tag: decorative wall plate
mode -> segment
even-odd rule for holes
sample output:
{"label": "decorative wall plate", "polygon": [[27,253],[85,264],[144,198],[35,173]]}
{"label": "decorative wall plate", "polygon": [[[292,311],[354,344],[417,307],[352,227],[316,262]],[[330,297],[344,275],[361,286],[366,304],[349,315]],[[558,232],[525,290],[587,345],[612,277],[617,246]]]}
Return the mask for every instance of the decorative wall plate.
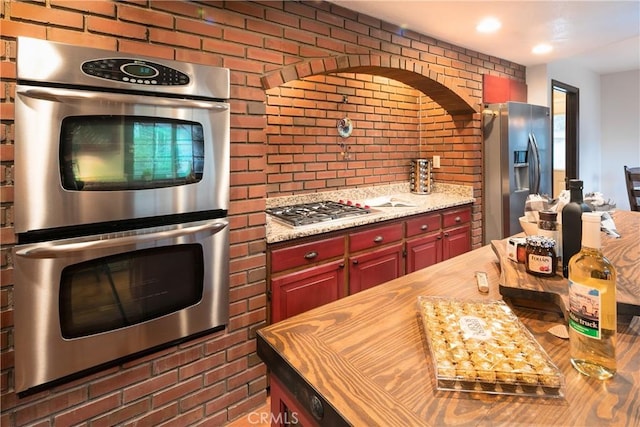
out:
{"label": "decorative wall plate", "polygon": [[338,121],[337,126],[338,132],[341,137],[346,138],[350,136],[352,132],[353,128],[353,126],[352,121],[348,118],[346,117]]}

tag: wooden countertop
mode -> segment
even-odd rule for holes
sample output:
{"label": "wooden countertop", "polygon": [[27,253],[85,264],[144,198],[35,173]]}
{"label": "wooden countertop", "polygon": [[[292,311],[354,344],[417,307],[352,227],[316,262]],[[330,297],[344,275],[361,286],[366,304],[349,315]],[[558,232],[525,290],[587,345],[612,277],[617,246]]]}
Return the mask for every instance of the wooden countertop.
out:
{"label": "wooden countertop", "polygon": [[[615,211],[612,216],[621,238],[614,238],[602,232],[602,252],[615,266],[617,273],[617,303],[618,315],[631,315],[640,316],[640,213],[629,211]],[[502,295],[515,299],[526,305],[528,300],[540,304],[548,302],[555,304],[562,313],[566,313],[568,305],[568,291],[567,282],[560,273],[552,278],[540,278],[526,273],[524,264],[514,262],[508,259],[506,253],[506,239],[502,241],[492,241],[491,245],[501,263],[500,291]]]}
{"label": "wooden countertop", "polygon": [[[314,395],[321,401],[324,412],[320,425],[388,426],[497,425],[575,426],[640,425],[640,317],[631,318],[630,323],[619,323],[617,336],[618,372],[611,380],[603,382],[582,376],[569,364],[568,341],[556,337],[547,332],[549,328],[564,322],[560,314],[515,308],[514,311],[564,374],[566,383],[565,397],[560,399],[436,391],[430,357],[416,311],[417,297],[423,295],[482,300],[501,300],[498,285],[500,277],[499,261],[489,245],[468,253],[272,325],[258,331],[258,353],[276,377],[296,396],[303,406]],[[475,270],[487,271],[490,284],[489,294],[478,293],[474,275]]]}

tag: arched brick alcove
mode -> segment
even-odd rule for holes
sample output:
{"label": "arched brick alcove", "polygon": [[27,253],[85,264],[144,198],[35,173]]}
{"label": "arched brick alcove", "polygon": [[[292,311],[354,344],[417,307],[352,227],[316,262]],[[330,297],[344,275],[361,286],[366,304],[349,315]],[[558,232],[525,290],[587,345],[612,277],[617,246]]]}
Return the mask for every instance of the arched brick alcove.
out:
{"label": "arched brick alcove", "polygon": [[272,72],[262,77],[262,85],[265,90],[279,86],[290,81],[302,79],[312,75],[350,72],[377,75],[394,79],[417,89],[430,97],[444,108],[450,115],[471,114],[476,112],[474,107],[479,101],[471,96],[470,92],[465,86],[465,80],[444,75],[433,70],[433,66],[424,62],[408,60],[401,57],[390,55],[347,55],[343,56],[314,59],[289,66]]}

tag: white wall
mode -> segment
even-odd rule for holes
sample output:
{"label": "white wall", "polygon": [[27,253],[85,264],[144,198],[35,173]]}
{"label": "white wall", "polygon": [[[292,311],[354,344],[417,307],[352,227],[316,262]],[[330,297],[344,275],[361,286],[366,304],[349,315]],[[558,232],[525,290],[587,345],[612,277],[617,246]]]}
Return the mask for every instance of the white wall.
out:
{"label": "white wall", "polygon": [[601,161],[602,174],[601,191],[616,200],[618,208],[628,210],[629,204],[624,180],[623,165],[640,167],[640,70],[601,75],[601,123],[602,139],[601,150],[602,154]]}
{"label": "white wall", "polygon": [[622,165],[640,165],[640,71],[600,75],[567,60],[527,68],[528,103],[551,106],[551,79],[579,88],[579,178],[584,181],[584,192],[598,191],[615,200],[620,209],[630,209],[625,193],[624,180]]}

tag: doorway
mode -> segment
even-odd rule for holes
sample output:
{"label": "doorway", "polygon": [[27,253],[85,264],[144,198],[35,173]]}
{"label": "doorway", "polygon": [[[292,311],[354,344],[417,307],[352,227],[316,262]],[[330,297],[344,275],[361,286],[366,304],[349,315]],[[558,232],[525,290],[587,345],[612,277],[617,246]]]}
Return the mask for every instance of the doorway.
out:
{"label": "doorway", "polygon": [[579,89],[570,85],[552,79],[552,129],[553,151],[553,176],[552,193],[555,198],[566,188],[566,180],[571,179],[577,179],[579,175],[578,164],[579,145],[578,134],[579,104]]}

